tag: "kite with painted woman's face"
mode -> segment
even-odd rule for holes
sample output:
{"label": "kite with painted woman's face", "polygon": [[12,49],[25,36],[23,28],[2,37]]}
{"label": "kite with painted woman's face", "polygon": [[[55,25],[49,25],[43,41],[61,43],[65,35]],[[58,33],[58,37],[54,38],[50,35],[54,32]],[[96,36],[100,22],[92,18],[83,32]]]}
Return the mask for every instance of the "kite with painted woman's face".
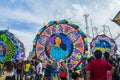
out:
{"label": "kite with painted woman's face", "polygon": [[83,57],[87,57],[88,51],[87,39],[85,35],[80,28],[80,27],[65,20],[62,20],[58,21],[52,21],[47,24],[42,28],[39,31],[33,42],[33,55],[37,57],[38,58],[42,58],[44,61],[50,59],[54,59],[58,61],[62,59],[64,59],[64,60],[69,58],[70,60],[71,58],[71,61],[76,67],[79,63],[81,58]]}
{"label": "kite with painted woman's face", "polygon": [[94,38],[93,38],[90,44],[90,49],[92,54],[93,52],[94,54],[95,50],[99,50],[102,51],[103,55],[105,51],[110,53],[110,55],[116,54],[115,53],[117,49],[117,45],[116,45],[114,40],[105,35],[98,35]]}

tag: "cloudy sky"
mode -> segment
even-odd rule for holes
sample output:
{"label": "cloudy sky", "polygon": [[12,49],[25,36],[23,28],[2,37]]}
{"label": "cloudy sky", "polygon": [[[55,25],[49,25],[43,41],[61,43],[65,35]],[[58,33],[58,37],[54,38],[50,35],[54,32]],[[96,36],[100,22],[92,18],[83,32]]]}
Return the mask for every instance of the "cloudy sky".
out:
{"label": "cloudy sky", "polygon": [[[93,27],[97,27],[99,29],[97,30],[98,34],[103,34],[103,25],[109,26],[112,34],[112,38],[115,38],[120,31],[120,27],[110,20],[114,18],[114,16],[119,12],[120,8],[120,0],[0,0],[0,30],[4,30],[8,28],[6,27],[9,27],[9,31],[13,33],[25,44],[26,51],[27,57],[30,50],[31,52],[32,48],[32,42],[34,38],[39,30],[41,28],[45,25],[44,24],[50,21],[57,20],[65,19],[71,21],[76,24],[80,26],[83,31],[86,32],[85,27],[85,23],[84,16],[82,16],[86,13],[89,14],[88,21],[90,36],[92,36],[91,29],[91,22]],[[118,46],[120,45],[120,38],[119,38],[115,40]],[[105,30],[107,31],[106,34],[110,37],[111,37],[107,29]]]}

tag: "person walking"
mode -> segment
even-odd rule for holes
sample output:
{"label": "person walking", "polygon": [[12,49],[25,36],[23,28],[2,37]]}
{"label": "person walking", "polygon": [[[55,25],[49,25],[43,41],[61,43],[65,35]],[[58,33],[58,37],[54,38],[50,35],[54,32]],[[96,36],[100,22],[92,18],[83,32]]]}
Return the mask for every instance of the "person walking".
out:
{"label": "person walking", "polygon": [[36,72],[36,78],[37,80],[41,80],[42,76],[42,61],[40,60],[37,61]]}
{"label": "person walking", "polygon": [[[105,51],[104,56],[105,60],[108,61],[112,66],[113,62],[112,59],[110,57],[110,53],[106,52]],[[110,70],[108,70],[107,73],[107,78],[108,76],[110,80],[112,80],[112,75],[110,75]]]}
{"label": "person walking", "polygon": [[61,66],[60,64],[60,69],[59,76],[61,80],[67,80],[68,67],[64,64],[64,60],[61,60],[60,62]]}
{"label": "person walking", "polygon": [[14,65],[12,61],[9,61],[5,63],[6,71],[6,76],[5,80],[15,80],[14,77]]}
{"label": "person walking", "polygon": [[0,78],[2,74],[2,63],[0,61]]}
{"label": "person walking", "polygon": [[25,80],[27,80],[28,75],[28,71],[29,71],[31,65],[29,60],[28,60],[25,66]]}
{"label": "person walking", "polygon": [[53,75],[53,70],[54,70],[52,65],[52,61],[50,60],[48,60],[47,65],[45,69],[45,71],[44,80],[53,80],[53,76],[52,73]]}
{"label": "person walking", "polygon": [[67,64],[68,68],[68,74],[69,80],[70,80],[72,72],[72,68],[73,66],[70,59],[69,59]]}
{"label": "person walking", "polygon": [[86,80],[86,65],[87,67],[86,60],[88,59],[84,58],[83,57],[82,62],[81,69],[82,75],[84,79],[85,80]]}
{"label": "person walking", "polygon": [[17,71],[17,80],[22,80],[22,66],[23,66],[21,61],[19,59],[16,67]]}
{"label": "person walking", "polygon": [[106,60],[102,59],[102,52],[100,50],[96,50],[94,54],[96,59],[95,59],[91,62],[88,64],[87,71],[87,80],[91,79],[90,78],[90,74],[92,73],[93,75],[93,79],[96,80],[107,80],[107,74],[106,76],[107,70],[110,70],[111,76],[112,74],[113,73],[115,69],[114,66],[113,66],[108,62]]}
{"label": "person walking", "polygon": [[57,65],[58,67],[57,62],[54,58],[53,60],[52,66],[53,68],[53,76],[56,77],[57,75]]}
{"label": "person walking", "polygon": [[75,80],[79,80],[79,74],[77,72],[73,72],[71,75],[72,79]]}

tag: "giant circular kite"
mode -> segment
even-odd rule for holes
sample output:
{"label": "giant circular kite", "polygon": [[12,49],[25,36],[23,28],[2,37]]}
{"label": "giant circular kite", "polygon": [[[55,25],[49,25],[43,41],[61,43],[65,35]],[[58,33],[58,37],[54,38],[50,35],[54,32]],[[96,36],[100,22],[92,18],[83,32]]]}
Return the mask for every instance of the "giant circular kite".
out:
{"label": "giant circular kite", "polygon": [[25,55],[25,50],[24,45],[18,38],[14,39],[16,40],[16,43],[15,44],[17,48],[16,52],[13,59],[16,60],[24,59]]}
{"label": "giant circular kite", "polygon": [[4,62],[3,63],[12,59],[15,60],[23,59],[25,56],[24,46],[22,42],[12,33],[7,30],[1,30],[0,33],[0,61]]}
{"label": "giant circular kite", "polygon": [[94,38],[93,38],[90,44],[90,49],[93,54],[95,51],[95,50],[99,50],[103,52],[101,53],[104,53],[106,51],[110,53],[110,55],[116,54],[115,53],[117,50],[117,46],[114,40],[105,35],[98,35]]}
{"label": "giant circular kite", "polygon": [[62,20],[58,21],[52,21],[47,24],[42,28],[39,31],[33,42],[33,52],[36,56],[37,58],[41,57],[44,59],[42,60],[55,59],[58,61],[61,59],[65,59],[70,58],[75,66],[76,66],[80,63],[80,59],[83,57],[87,57],[88,51],[88,46],[87,39],[85,35],[81,29],[80,28],[80,27],[65,20]]}
{"label": "giant circular kite", "polygon": [[10,32],[7,31],[9,30],[1,30],[0,33],[0,61],[2,61],[4,63],[7,61],[11,60],[13,58],[16,51],[16,47],[14,43],[15,41],[15,36]]}

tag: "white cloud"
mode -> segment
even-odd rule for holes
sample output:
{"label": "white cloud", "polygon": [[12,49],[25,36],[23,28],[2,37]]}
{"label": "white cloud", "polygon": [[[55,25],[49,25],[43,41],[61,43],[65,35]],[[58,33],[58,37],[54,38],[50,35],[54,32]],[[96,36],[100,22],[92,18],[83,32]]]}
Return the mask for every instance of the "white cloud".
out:
{"label": "white cloud", "polygon": [[0,12],[3,12],[1,13],[0,13],[0,17],[4,19],[10,19],[22,22],[33,23],[39,24],[42,23],[40,18],[38,17],[36,17],[38,16],[27,11],[19,9],[11,9],[6,7],[2,8],[4,7],[0,7]]}
{"label": "white cloud", "polygon": [[[13,33],[20,41],[24,43],[25,50],[26,56],[27,58],[29,56],[29,52],[32,50],[33,44],[32,43],[35,37],[38,30],[34,31],[36,32],[23,31],[13,30],[15,29],[10,29],[9,31]],[[0,30],[4,30],[4,28],[0,28]]]}
{"label": "white cloud", "polygon": [[26,57],[30,56],[29,55],[29,53],[32,49],[33,45],[32,43],[34,38],[35,38],[36,34],[33,32],[26,32],[14,30],[9,30],[12,32],[17,35],[15,36],[21,40],[21,42],[25,43],[24,44],[26,53]]}
{"label": "white cloud", "polygon": [[[120,8],[120,1],[118,0],[106,0],[104,4],[104,2],[96,1],[92,3],[91,3],[88,5],[82,5],[78,3],[76,4],[73,3],[71,7],[69,8],[64,9],[63,12],[62,16],[66,18],[66,17],[68,18],[72,18],[70,19],[74,22],[79,22],[79,23],[81,22],[83,27],[82,28],[84,32],[85,30],[85,24],[83,15],[86,13],[89,13],[88,24],[89,24],[89,28],[90,30],[89,31],[92,36],[90,25],[91,27],[90,22],[90,18],[92,18],[93,23],[93,27],[97,27],[96,26],[98,27],[98,32],[100,32],[100,34],[103,34],[103,25],[109,26],[110,30],[112,34],[112,38],[114,39],[120,31],[120,27],[111,21],[110,19],[113,19],[116,14],[117,14],[120,9],[119,6]],[[106,29],[108,32],[107,31],[107,36],[111,37],[108,29],[107,27]],[[119,46],[120,44],[118,43],[119,37],[116,41],[116,42]]]}
{"label": "white cloud", "polygon": [[[99,27],[99,32],[102,32],[103,28],[102,26],[105,24],[106,25],[110,26],[111,34],[112,32],[113,37],[115,37],[118,35],[116,34],[120,32],[120,27],[114,23],[109,20],[114,18],[113,17],[116,15],[120,8],[120,1],[118,0],[104,0],[102,1],[98,0],[94,0],[94,1],[89,3],[89,5],[77,3],[77,4],[75,3],[69,4],[69,0],[61,0],[63,1],[51,0],[54,2],[49,3],[45,3],[40,1],[40,0],[35,1],[33,0],[29,0],[25,2],[26,6],[30,8],[31,11],[27,10],[24,10],[16,7],[15,9],[12,9],[8,7],[0,7],[0,12],[2,12],[4,13],[0,13],[0,18],[3,18],[4,21],[8,20],[6,19],[11,19],[16,20],[21,22],[32,23],[39,24],[43,24],[53,20],[68,19],[70,18],[70,21],[77,22],[75,23],[80,25],[82,30],[85,32],[85,21],[83,16],[85,13],[89,13],[90,14],[88,19],[89,27],[91,26],[90,23],[90,18],[92,18],[94,28],[95,26]],[[28,31],[28,32],[19,31],[15,30],[10,30],[17,35],[20,40],[22,40],[25,45],[27,54],[31,50],[32,46],[32,42],[38,31],[37,29],[40,29],[40,27],[38,27],[37,26],[36,31],[32,32]],[[16,2],[16,0],[11,0],[12,3]],[[41,4],[42,3],[44,4]],[[90,31],[91,33],[91,30]]]}

